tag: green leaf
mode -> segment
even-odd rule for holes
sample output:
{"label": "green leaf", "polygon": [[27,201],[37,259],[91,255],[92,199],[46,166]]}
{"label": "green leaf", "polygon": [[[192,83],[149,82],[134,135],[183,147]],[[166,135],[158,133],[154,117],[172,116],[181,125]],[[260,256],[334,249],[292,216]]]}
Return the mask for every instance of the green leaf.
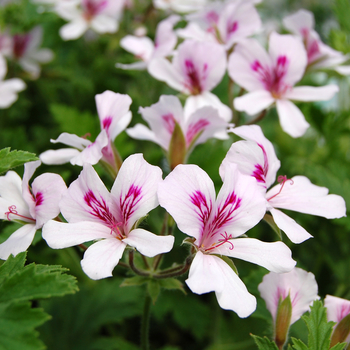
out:
{"label": "green leaf", "polygon": [[334,322],[327,322],[327,314],[326,309],[323,305],[321,301],[315,300],[311,307],[311,311],[309,316],[303,316],[302,318],[307,325],[309,333],[308,338],[308,348],[311,350],[328,350],[330,345],[330,338],[332,333]]}
{"label": "green leaf", "polygon": [[293,349],[298,350],[309,350],[308,346],[304,344],[301,340],[294,338],[292,338],[293,345]]}
{"label": "green leaf", "polygon": [[350,332],[350,314],[349,314],[343,318],[337,325],[335,328],[331,338],[331,346],[335,345],[339,343],[345,342]]}
{"label": "green leaf", "polygon": [[20,302],[22,303],[6,304],[0,304],[0,350],[36,350],[45,349],[45,345],[37,338],[39,333],[34,329],[49,319],[50,319],[50,316],[38,308],[31,308],[31,304],[28,302]]}
{"label": "green leaf", "polygon": [[26,252],[21,252],[23,253],[19,253],[15,258],[13,255],[10,255],[6,261],[4,262],[0,268],[0,286],[1,286],[4,280],[12,276],[19,270],[24,266],[26,259]]}
{"label": "green leaf", "polygon": [[347,344],[348,343],[339,343],[330,348],[330,350],[342,350],[346,348]]}
{"label": "green leaf", "polygon": [[174,169],[178,164],[182,164],[185,162],[186,152],[187,151],[186,146],[186,141],[184,135],[180,126],[177,122],[175,122],[175,126],[173,131],[171,140],[169,146],[168,156],[171,169]]}
{"label": "green leaf", "polygon": [[150,280],[149,279],[148,277],[140,276],[135,276],[128,278],[124,279],[124,280],[120,285],[120,287],[135,286],[141,285],[146,283]]}
{"label": "green leaf", "polygon": [[228,264],[237,275],[239,275],[238,273],[238,269],[236,267],[234,263],[229,257],[223,255],[219,255],[213,254],[218,257]]}
{"label": "green leaf", "polygon": [[159,280],[150,279],[148,282],[147,286],[147,290],[152,300],[152,301],[154,305],[160,293],[160,289],[161,291]]}
{"label": "green leaf", "polygon": [[[4,303],[18,301],[23,301],[31,299],[44,298],[48,298],[54,296],[61,296],[70,293],[75,293],[78,289],[75,277],[62,273],[68,270],[59,266],[50,266],[30,264],[21,269],[4,279],[0,286],[0,303]],[[2,273],[3,265],[0,269],[0,276]],[[24,259],[20,256],[20,260]]]}
{"label": "green leaf", "polygon": [[251,334],[252,337],[260,350],[278,350],[278,348],[276,344],[265,336],[264,338]]}
{"label": "green leaf", "polygon": [[185,295],[186,293],[186,292],[183,286],[182,282],[175,278],[168,278],[166,279],[160,279],[159,282],[160,286],[165,289],[169,289],[172,290],[177,289],[181,290]]}
{"label": "green leaf", "polygon": [[23,151],[19,151],[15,150],[11,152],[9,147],[1,150],[0,151],[0,174],[6,172],[11,169],[18,166],[22,165],[28,162],[37,160],[39,159],[35,154]]}

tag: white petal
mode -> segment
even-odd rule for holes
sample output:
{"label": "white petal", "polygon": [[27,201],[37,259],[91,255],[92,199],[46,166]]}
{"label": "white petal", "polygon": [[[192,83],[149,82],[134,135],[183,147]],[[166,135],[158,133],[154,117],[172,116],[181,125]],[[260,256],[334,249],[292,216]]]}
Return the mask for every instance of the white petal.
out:
{"label": "white petal", "polygon": [[82,150],[86,147],[92,144],[92,142],[84,138],[76,136],[75,134],[63,133],[59,135],[59,137],[55,140],[51,139],[50,141],[53,143],[62,143],[69,146]]}
{"label": "white petal", "polygon": [[276,65],[279,57],[286,57],[287,61],[287,68],[284,76],[283,77],[283,81],[290,86],[292,86],[302,78],[307,64],[307,54],[302,41],[301,38],[291,35],[281,35],[275,32],[271,32],[269,39],[269,52],[273,63]]}
{"label": "white petal", "polygon": [[295,87],[291,90],[284,94],[284,98],[287,99],[299,101],[328,101],[339,91],[339,87],[336,85],[325,85],[327,86],[317,87],[305,86]]}
{"label": "white petal", "polygon": [[66,223],[49,220],[43,227],[42,232],[42,236],[46,241],[48,245],[52,248],[57,249],[65,248],[77,245],[97,239],[111,239],[111,231],[108,227],[98,223],[92,222],[83,221],[75,223]]}
{"label": "white petal", "polygon": [[147,68],[150,75],[159,80],[167,83],[168,85],[176,90],[185,92],[186,93],[190,93],[184,89],[181,75],[179,75],[179,72],[175,71],[172,64],[168,60],[164,58],[156,58],[151,60]]}
{"label": "white petal", "polygon": [[35,198],[35,211],[36,227],[39,228],[45,223],[49,220],[54,218],[60,213],[59,202],[61,199],[62,195],[67,189],[66,185],[61,176],[57,174],[45,173],[35,178],[32,184],[32,191]]}
{"label": "white petal", "polygon": [[129,64],[116,63],[116,68],[118,68],[126,70],[145,70],[147,67],[147,63],[142,61],[138,62],[137,62]]}
{"label": "white petal", "polygon": [[124,252],[126,245],[122,242],[117,239],[105,239],[95,243],[88,248],[84,254],[84,257],[81,263],[83,271],[92,279],[96,280],[108,277],[112,277],[112,273],[114,268],[118,263]]}
{"label": "white petal", "polygon": [[26,87],[25,83],[20,79],[16,78],[15,78],[0,82],[0,108],[6,108],[13,104],[17,99],[18,98],[17,93],[25,89]]}
{"label": "white petal", "polygon": [[233,248],[229,245],[223,245],[213,250],[213,254],[220,254],[244,260],[261,266],[271,271],[278,273],[290,272],[294,267],[296,263],[291,256],[291,250],[282,242],[265,242],[252,238],[238,238],[230,241],[232,242]]}
{"label": "white petal", "polygon": [[[276,208],[288,209],[308,214],[321,216],[330,219],[342,217],[346,215],[346,205],[344,199],[340,196],[332,194],[329,196],[327,188],[318,186],[311,183],[309,179],[303,176],[296,176],[285,183],[281,192],[269,201],[270,205]],[[277,185],[266,194],[266,198],[270,198],[280,191],[281,185]]]}
{"label": "white petal", "polygon": [[116,216],[123,223],[125,232],[129,232],[133,224],[139,219],[147,214],[151,210],[158,206],[157,191],[158,184],[162,181],[162,172],[159,167],[153,166],[146,162],[141,154],[134,154],[125,159],[120,169],[117,177],[111,190],[111,196],[112,200],[115,204]]}
{"label": "white petal", "polygon": [[189,96],[186,100],[184,108],[184,113],[186,119],[198,109],[206,106],[210,106],[218,110],[219,116],[224,120],[228,122],[232,119],[232,112],[230,108],[226,105],[214,94],[208,91],[205,91],[198,95]]}
{"label": "white petal", "polygon": [[264,161],[261,165],[263,165],[267,168],[266,179],[266,187],[269,188],[275,181],[277,172],[280,167],[280,162],[277,158],[274,148],[273,144],[265,137],[261,129],[258,125],[242,126],[233,129],[230,131],[244,139],[249,141],[253,141],[257,143],[263,151]]}
{"label": "white petal", "polygon": [[350,75],[350,67],[349,65],[339,66],[334,68],[339,74],[344,75]]}
{"label": "white petal", "polygon": [[186,283],[193,292],[197,294],[201,294],[215,291],[219,305],[224,309],[233,311],[237,313],[240,318],[247,317],[256,309],[256,299],[247,290],[245,286],[234,271],[221,259],[219,257],[203,254],[199,250],[195,257],[190,268],[189,277],[186,281]]}
{"label": "white petal", "polygon": [[261,79],[260,75],[252,68],[253,64],[257,61],[267,70],[271,70],[272,63],[270,57],[258,41],[254,39],[246,39],[237,44],[233,53],[230,55],[228,63],[228,71],[231,78],[239,85],[249,91],[265,90],[265,86]]}
{"label": "white petal", "polygon": [[298,224],[291,218],[279,210],[275,209],[270,209],[270,211],[276,224],[288,237],[293,243],[298,244],[303,242],[308,239],[313,237],[302,227]]}
{"label": "white petal", "polygon": [[12,255],[16,256],[18,253],[26,251],[30,245],[34,237],[36,230],[35,224],[26,224],[13,233],[7,240],[0,245],[0,259],[5,260],[12,254]]}
{"label": "white petal", "polygon": [[305,119],[304,115],[301,112],[298,107],[296,107],[293,103],[288,100],[276,100],[276,106],[281,126],[283,130],[291,136],[295,138],[302,136],[306,131],[308,129],[309,125]]}
{"label": "white petal", "polygon": [[195,165],[184,165],[180,164],[166,177],[164,181],[159,184],[158,191],[159,204],[166,209],[175,220],[180,230],[190,236],[200,239],[203,231],[204,226],[210,217],[215,201],[215,190],[214,185],[211,179],[202,169]]}
{"label": "white petal", "polygon": [[301,35],[301,30],[304,29],[312,30],[314,27],[314,18],[313,13],[304,9],[301,9],[291,15],[287,16],[283,19],[283,23],[286,28],[295,34],[300,35]]}
{"label": "white petal", "polygon": [[235,108],[239,111],[243,111],[250,115],[253,115],[257,113],[262,111],[270,106],[276,100],[272,96],[270,92],[265,90],[259,90],[257,91],[250,92],[242,96],[235,98],[233,102]]}
{"label": "white petal", "polygon": [[138,58],[146,62],[148,62],[149,61],[154,50],[154,45],[151,39],[147,37],[138,37],[130,35],[128,35],[123,38],[122,38],[120,42],[120,46],[127,51],[132,53],[133,54]]}
{"label": "white petal", "polygon": [[131,114],[129,111],[130,106],[132,102],[131,98],[128,95],[124,94],[115,93],[111,91],[107,90],[101,94],[97,94],[95,97],[97,109],[100,118],[101,130],[105,129],[110,140],[114,141],[115,137],[123,131],[129,123],[131,119]]}
{"label": "white petal", "polygon": [[129,233],[127,238],[123,239],[123,242],[131,246],[136,248],[140,253],[148,257],[153,257],[159,254],[165,253],[169,252],[172,248],[174,243],[174,236],[158,236],[146,230],[142,229],[134,229]]}
{"label": "white petal", "polygon": [[97,15],[91,22],[91,28],[95,30],[96,32],[101,33],[114,33],[118,30],[119,24],[117,20],[116,19],[109,16],[103,15]]}
{"label": "white petal", "polygon": [[168,142],[167,144],[161,144],[161,141],[157,135],[144,125],[142,124],[136,124],[134,127],[126,129],[126,133],[131,137],[136,139],[143,140],[151,141],[158,144],[164,149],[167,151],[168,146]]}
{"label": "white petal", "polygon": [[54,150],[49,150],[42,153],[39,157],[41,161],[45,164],[50,165],[57,165],[64,164],[70,162],[71,159],[79,155],[80,151],[76,149],[72,148],[66,148],[62,149]]}
{"label": "white petal", "polygon": [[83,34],[88,28],[86,21],[81,18],[78,18],[60,28],[59,33],[63,40],[74,40],[78,38],[83,35]]}
{"label": "white petal", "polygon": [[254,178],[240,173],[236,164],[230,163],[223,164],[223,172],[225,173],[223,185],[218,194],[216,202],[216,209],[213,224],[220,235],[224,232],[235,237],[240,236],[258,223],[263,217],[266,211],[266,200],[263,193]]}
{"label": "white petal", "polygon": [[80,174],[77,180],[71,183],[66,193],[62,197],[60,204],[62,214],[68,222],[73,223],[73,222],[88,221],[97,222],[101,224],[113,224],[108,219],[112,220],[111,211],[113,207],[110,198],[110,194],[92,166],[88,164],[84,164],[83,170]]}

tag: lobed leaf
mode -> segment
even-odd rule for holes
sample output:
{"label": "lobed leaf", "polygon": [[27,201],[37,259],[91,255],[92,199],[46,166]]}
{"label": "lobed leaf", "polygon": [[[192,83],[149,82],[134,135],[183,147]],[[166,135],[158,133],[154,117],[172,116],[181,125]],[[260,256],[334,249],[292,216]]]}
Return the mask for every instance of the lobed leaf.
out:
{"label": "lobed leaf", "polygon": [[6,172],[11,169],[15,167],[20,166],[28,162],[37,160],[39,159],[35,154],[28,152],[24,151],[20,151],[14,150],[15,151],[10,151],[10,147],[0,150],[0,174]]}

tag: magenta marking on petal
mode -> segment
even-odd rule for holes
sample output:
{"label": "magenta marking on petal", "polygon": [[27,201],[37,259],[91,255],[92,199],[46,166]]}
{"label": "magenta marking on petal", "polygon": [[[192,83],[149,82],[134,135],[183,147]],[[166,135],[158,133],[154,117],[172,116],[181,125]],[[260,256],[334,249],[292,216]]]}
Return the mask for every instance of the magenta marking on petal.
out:
{"label": "magenta marking on petal", "polygon": [[27,34],[17,34],[13,36],[13,54],[16,59],[19,59],[24,56],[27,49],[29,43],[31,39],[31,35],[29,33]]}
{"label": "magenta marking on petal", "polygon": [[264,162],[263,167],[261,164],[257,164],[255,165],[255,169],[252,174],[253,178],[254,176],[258,182],[266,184],[266,178],[268,170],[268,158],[266,152],[264,148],[261,144],[258,144],[262,151],[264,156]]}
{"label": "magenta marking on petal", "polygon": [[227,197],[225,201],[222,206],[219,207],[215,216],[213,220],[211,229],[210,230],[211,234],[211,238],[217,234],[218,229],[219,229],[228,223],[234,218],[233,214],[235,210],[236,210],[240,207],[241,203],[241,198],[240,198],[236,195],[234,191],[227,196]]}
{"label": "magenta marking on petal", "polygon": [[136,205],[139,203],[142,198],[142,191],[141,187],[136,186],[132,184],[124,198],[120,197],[120,208],[122,213],[124,225],[126,225],[131,216],[134,214]]}
{"label": "magenta marking on petal", "polygon": [[92,190],[89,190],[84,196],[84,200],[87,205],[88,205],[90,209],[89,213],[94,217],[98,219],[113,230],[114,230],[116,226],[119,226],[119,224],[114,216],[113,216],[108,207],[105,200],[101,197],[100,196],[100,200],[98,200]]}
{"label": "magenta marking on petal", "polygon": [[109,129],[111,125],[112,121],[112,117],[110,116],[108,116],[103,119],[102,124],[103,129],[105,129],[107,133],[108,135],[109,133]]}
{"label": "magenta marking on petal", "polygon": [[338,322],[340,321],[346,316],[350,313],[350,305],[342,304],[340,308],[338,308],[337,313],[337,318]]}
{"label": "magenta marking on petal", "polygon": [[202,222],[204,227],[210,216],[212,209],[212,205],[211,201],[208,203],[205,196],[202,192],[198,191],[195,191],[190,197],[191,202],[199,209],[199,212],[197,212]]}
{"label": "magenta marking on petal", "polygon": [[232,234],[228,235],[226,231],[225,232],[224,234],[222,233],[219,235],[223,237],[223,239],[218,239],[218,241],[214,243],[213,242],[209,248],[205,248],[204,251],[207,252],[219,247],[226,243],[230,244],[229,249],[232,250],[234,249],[234,247],[233,243],[229,240],[233,239]]}
{"label": "magenta marking on petal", "polygon": [[108,4],[108,0],[83,0],[82,5],[84,11],[83,14],[84,18],[89,21],[91,20],[101,12]]}
{"label": "magenta marking on petal", "polygon": [[35,196],[35,202],[36,206],[38,206],[42,204],[44,199],[43,196],[44,195],[40,192],[38,192]]}
{"label": "magenta marking on petal", "polygon": [[238,23],[239,22],[235,21],[227,24],[227,30],[226,28],[228,36],[232,35],[233,33],[237,31],[238,27]]}
{"label": "magenta marking on petal", "polygon": [[266,90],[271,92],[272,95],[276,98],[278,98],[286,92],[290,87],[290,86],[283,81],[285,76],[287,72],[289,61],[286,55],[281,55],[277,57],[275,66],[271,67],[265,66],[265,67],[256,59],[250,66],[253,71],[257,73],[259,79],[263,85]]}
{"label": "magenta marking on petal", "polygon": [[189,125],[186,135],[186,140],[187,146],[191,144],[192,140],[209,125],[210,125],[210,122],[208,120],[204,119],[200,119],[195,123]]}
{"label": "magenta marking on petal", "polygon": [[[196,68],[191,60],[185,60],[185,73],[188,79],[185,83],[185,87],[189,89],[191,93],[191,94],[196,95],[201,93],[202,92],[201,79],[198,72]],[[207,69],[207,64],[203,64],[203,73],[205,73]]]}
{"label": "magenta marking on petal", "polygon": [[165,124],[165,127],[170,134],[172,134],[174,130],[175,126],[175,119],[172,113],[167,113],[169,114],[166,114],[161,117]]}

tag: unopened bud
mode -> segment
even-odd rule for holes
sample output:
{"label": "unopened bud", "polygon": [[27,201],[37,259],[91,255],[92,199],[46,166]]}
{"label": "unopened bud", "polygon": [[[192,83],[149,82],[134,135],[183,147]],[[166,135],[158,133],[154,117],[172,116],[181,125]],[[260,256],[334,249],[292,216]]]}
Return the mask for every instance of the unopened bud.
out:
{"label": "unopened bud", "polygon": [[292,311],[292,305],[289,293],[285,299],[280,298],[279,303],[277,310],[276,320],[275,325],[275,342],[278,348],[278,349],[282,349],[286,342],[291,321]]}
{"label": "unopened bud", "polygon": [[331,338],[330,348],[337,344],[338,343],[346,342],[346,339],[350,333],[350,314],[349,314],[343,318],[338,324],[335,328]]}
{"label": "unopened bud", "polygon": [[185,162],[186,152],[187,154],[186,141],[184,135],[180,126],[177,122],[175,122],[174,131],[173,129],[172,137],[170,142],[168,154],[170,167],[173,169],[179,164],[183,164]]}

